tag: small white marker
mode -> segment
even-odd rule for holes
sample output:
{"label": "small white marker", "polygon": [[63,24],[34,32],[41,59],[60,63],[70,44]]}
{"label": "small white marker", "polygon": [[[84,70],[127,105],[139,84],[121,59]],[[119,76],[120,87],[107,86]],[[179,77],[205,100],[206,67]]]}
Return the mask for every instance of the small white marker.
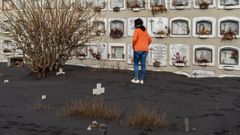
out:
{"label": "small white marker", "polygon": [[43,100],[46,99],[46,95],[42,95],[41,99]]}
{"label": "small white marker", "polygon": [[89,132],[91,129],[91,127],[89,125],[87,129]]}
{"label": "small white marker", "polygon": [[4,83],[8,83],[10,81],[8,80],[4,80]]}

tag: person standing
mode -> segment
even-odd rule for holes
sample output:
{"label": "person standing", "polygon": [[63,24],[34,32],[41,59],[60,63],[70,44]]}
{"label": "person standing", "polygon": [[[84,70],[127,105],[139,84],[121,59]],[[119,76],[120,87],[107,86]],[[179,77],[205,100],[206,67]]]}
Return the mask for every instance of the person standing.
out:
{"label": "person standing", "polygon": [[[135,29],[134,32],[132,44],[134,52],[134,78],[130,81],[133,83],[139,83],[144,84],[144,79],[146,68],[146,59],[149,49],[149,45],[151,44],[152,40],[147,31],[146,30],[145,25],[144,27],[142,19],[138,18],[139,19],[134,20]],[[139,75],[139,71],[138,67],[140,61],[141,66],[141,70]]]}

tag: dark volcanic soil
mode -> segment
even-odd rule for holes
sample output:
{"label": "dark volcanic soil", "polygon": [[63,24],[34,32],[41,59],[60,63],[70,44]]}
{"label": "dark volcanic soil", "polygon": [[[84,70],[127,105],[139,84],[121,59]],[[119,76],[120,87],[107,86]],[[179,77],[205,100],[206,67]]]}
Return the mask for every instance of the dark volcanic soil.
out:
{"label": "dark volcanic soil", "polygon": [[[49,110],[37,111],[30,108],[36,104],[41,95],[47,95],[47,99],[43,103],[54,108],[54,107],[63,105],[72,99],[79,98],[91,97],[92,89],[96,87],[96,83],[100,82],[107,91],[103,96],[106,101],[117,102],[120,106],[126,116],[135,106],[141,104],[150,105],[161,112],[166,112],[171,122],[176,123],[177,129],[160,129],[147,132],[150,135],[183,135],[187,134],[192,135],[240,135],[240,78],[216,78],[196,79],[188,78],[170,73],[162,72],[147,72],[146,80],[144,85],[130,83],[132,71],[120,71],[100,70],[71,66],[64,66],[65,75],[57,76],[51,74],[44,79],[38,80],[33,76],[24,68],[9,68],[4,64],[0,64],[0,71],[4,72],[0,79],[0,135],[101,135],[98,129],[87,131],[86,129],[93,119],[84,119],[64,118],[56,116],[55,110]],[[107,124],[108,128],[107,135],[140,135],[143,130],[122,127],[120,122],[113,121],[99,121]],[[184,118],[189,118],[191,131],[187,133],[184,130]],[[4,83],[4,79],[8,79],[10,83]]]}

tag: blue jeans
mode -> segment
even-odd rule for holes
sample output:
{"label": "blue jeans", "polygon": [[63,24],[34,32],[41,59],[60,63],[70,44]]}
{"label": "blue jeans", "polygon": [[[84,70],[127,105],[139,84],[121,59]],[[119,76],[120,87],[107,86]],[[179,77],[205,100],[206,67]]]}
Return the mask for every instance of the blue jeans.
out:
{"label": "blue jeans", "polygon": [[[144,51],[134,51],[134,78],[137,79],[144,80],[145,73],[146,69],[146,59],[148,52]],[[141,66],[140,77],[139,76],[139,72],[138,65],[140,61]]]}

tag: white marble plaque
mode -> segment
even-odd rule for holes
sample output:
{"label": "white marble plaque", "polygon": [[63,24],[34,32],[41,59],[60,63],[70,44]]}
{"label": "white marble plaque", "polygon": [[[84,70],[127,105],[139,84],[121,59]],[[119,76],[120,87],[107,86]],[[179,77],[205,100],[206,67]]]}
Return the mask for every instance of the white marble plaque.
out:
{"label": "white marble plaque", "polygon": [[169,33],[168,29],[169,25],[168,27],[168,18],[166,17],[149,17],[147,20],[147,28],[149,33],[151,37],[155,37],[166,36],[169,34],[168,31]]}
{"label": "white marble plaque", "polygon": [[189,45],[183,44],[171,44],[170,47],[170,53],[169,64],[175,66],[188,66],[189,64]]}
{"label": "white marble plaque", "polygon": [[134,51],[133,50],[132,44],[129,44],[128,47],[128,64],[133,64],[133,55]]}
{"label": "white marble plaque", "polygon": [[128,36],[133,36],[135,28],[134,21],[135,20],[139,18],[141,18],[143,20],[143,24],[146,28],[146,18],[140,17],[136,17],[132,18],[128,18]]}
{"label": "white marble plaque", "polygon": [[155,67],[166,66],[167,62],[167,49],[166,45],[162,44],[152,44],[150,45],[149,58],[149,65],[153,65]]}
{"label": "white marble plaque", "polygon": [[93,43],[89,45],[89,58],[94,59],[103,60],[108,59],[107,44],[105,43]]}

